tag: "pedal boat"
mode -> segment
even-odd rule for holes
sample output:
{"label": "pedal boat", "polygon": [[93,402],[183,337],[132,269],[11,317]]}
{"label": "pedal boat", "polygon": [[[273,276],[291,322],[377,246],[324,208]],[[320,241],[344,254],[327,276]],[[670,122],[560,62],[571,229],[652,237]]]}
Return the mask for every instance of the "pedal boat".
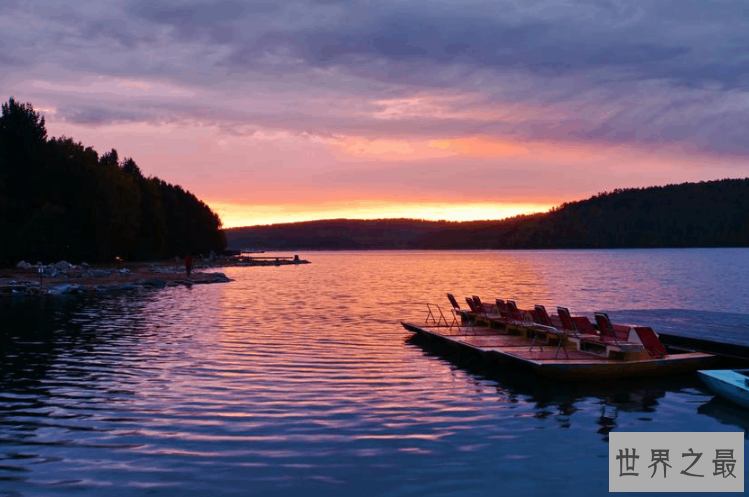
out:
{"label": "pedal boat", "polygon": [[700,377],[707,386],[717,395],[743,407],[749,410],[749,368],[742,370],[716,370],[698,371]]}
{"label": "pedal boat", "polygon": [[[574,323],[590,322],[585,316],[571,318],[572,324],[563,327],[560,316],[546,317],[546,322],[540,324],[536,312],[520,310],[521,320],[517,314],[509,319],[480,310],[484,316],[480,317],[473,311],[452,312],[452,322],[448,322],[438,305],[428,303],[428,314],[424,325],[401,321],[403,327],[421,337],[448,345],[453,348],[475,352],[489,362],[512,363],[529,367],[540,375],[565,381],[598,380],[686,373],[706,368],[715,359],[715,355],[698,352],[667,349],[660,341],[656,333],[648,326],[611,324],[606,314],[596,313],[596,320],[599,324],[586,329]],[[560,307],[559,311],[562,318],[569,317],[569,311]]]}

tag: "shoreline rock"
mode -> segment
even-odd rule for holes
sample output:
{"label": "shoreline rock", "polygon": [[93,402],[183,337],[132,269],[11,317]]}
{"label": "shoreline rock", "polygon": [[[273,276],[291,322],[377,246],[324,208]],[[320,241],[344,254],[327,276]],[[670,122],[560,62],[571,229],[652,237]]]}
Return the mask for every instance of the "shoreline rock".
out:
{"label": "shoreline rock", "polygon": [[191,278],[186,278],[185,269],[178,257],[173,264],[169,262],[120,263],[113,267],[92,266],[85,262],[75,265],[63,260],[58,262],[45,264],[41,262],[34,264],[24,261],[18,262],[14,268],[0,269],[0,298],[12,296],[26,296],[39,297],[90,294],[183,286],[190,287],[196,284],[224,283],[233,281],[223,273],[206,271],[216,268],[229,267],[297,265],[311,263],[296,256],[266,256],[218,257],[214,255],[194,265]]}
{"label": "shoreline rock", "polygon": [[167,287],[185,286],[190,287],[196,284],[224,283],[233,281],[223,273],[194,271],[190,278],[186,278],[184,268],[159,266],[151,264],[146,268],[141,267],[91,268],[86,265],[76,266],[62,261],[54,265],[44,265],[18,264],[12,275],[3,275],[0,269],[0,298],[9,297],[52,297],[126,291],[141,289],[161,289]]}

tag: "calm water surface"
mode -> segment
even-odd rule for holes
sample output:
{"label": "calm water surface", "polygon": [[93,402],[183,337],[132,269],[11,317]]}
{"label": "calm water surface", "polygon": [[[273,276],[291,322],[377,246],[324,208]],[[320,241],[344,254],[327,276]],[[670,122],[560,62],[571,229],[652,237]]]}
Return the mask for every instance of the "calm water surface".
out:
{"label": "calm water surface", "polygon": [[46,301],[0,301],[2,348],[0,356],[0,496],[181,495],[451,495],[600,495],[608,492],[608,432],[614,429],[633,431],[746,431],[749,426],[748,413],[712,398],[693,375],[658,380],[567,385],[526,377],[512,370],[491,370],[411,344],[398,319],[423,320],[426,301],[446,304],[445,293],[514,298],[521,304],[568,305],[575,313],[606,309],[614,315],[680,308],[697,316],[722,318],[749,334],[749,249],[656,250],[489,252],[356,252],[303,254],[311,265],[225,269],[231,283]]}

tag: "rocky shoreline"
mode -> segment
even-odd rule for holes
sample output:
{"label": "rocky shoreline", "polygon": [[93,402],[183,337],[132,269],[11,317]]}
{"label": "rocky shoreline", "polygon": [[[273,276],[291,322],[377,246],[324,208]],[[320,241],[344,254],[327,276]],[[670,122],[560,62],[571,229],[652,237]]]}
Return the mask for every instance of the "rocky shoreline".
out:
{"label": "rocky shoreline", "polygon": [[0,270],[0,296],[54,296],[123,291],[144,288],[161,288],[179,286],[191,286],[197,284],[222,283],[233,281],[221,272],[204,272],[211,267],[196,266],[188,279],[183,266],[164,264],[138,264],[118,265],[114,267],[93,267],[86,264],[74,265],[62,260],[55,264],[32,264],[22,261],[13,269]]}

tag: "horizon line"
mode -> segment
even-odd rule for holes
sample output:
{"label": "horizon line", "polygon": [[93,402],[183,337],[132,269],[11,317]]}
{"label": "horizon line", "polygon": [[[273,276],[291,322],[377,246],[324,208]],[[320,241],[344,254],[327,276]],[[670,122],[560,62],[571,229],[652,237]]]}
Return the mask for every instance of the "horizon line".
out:
{"label": "horizon line", "polygon": [[519,214],[500,218],[488,219],[460,220],[453,220],[443,219],[435,220],[420,218],[408,218],[404,217],[398,218],[391,217],[383,218],[323,218],[312,220],[295,221],[253,225],[237,226],[226,228],[222,228],[223,231],[251,228],[301,224],[310,224],[324,222],[349,221],[358,222],[387,221],[409,221],[436,224],[444,223],[459,224],[479,223],[488,222],[498,222],[521,217],[527,217],[550,213],[553,208],[546,211],[526,213],[527,214]]}

